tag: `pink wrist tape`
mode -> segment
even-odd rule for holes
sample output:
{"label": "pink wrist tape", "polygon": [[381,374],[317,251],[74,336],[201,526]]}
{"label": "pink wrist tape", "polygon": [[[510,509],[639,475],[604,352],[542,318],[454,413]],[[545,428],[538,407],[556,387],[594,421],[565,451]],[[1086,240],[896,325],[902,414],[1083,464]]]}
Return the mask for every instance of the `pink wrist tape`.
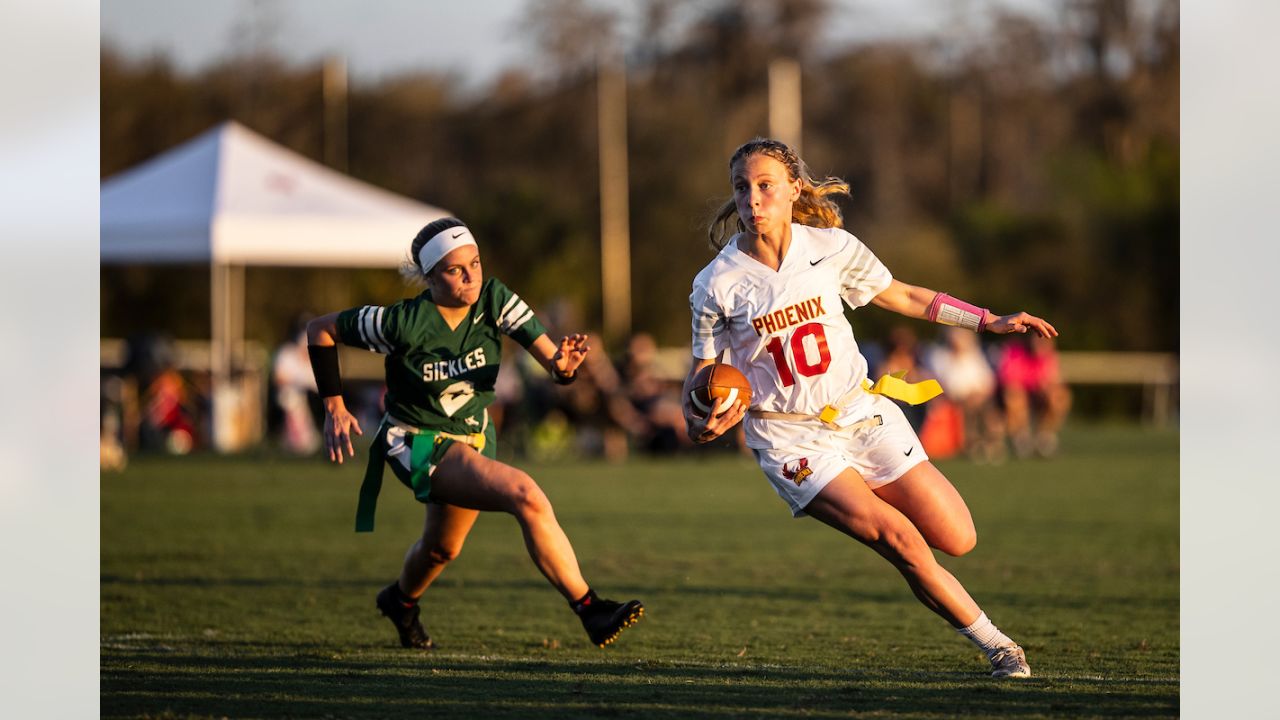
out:
{"label": "pink wrist tape", "polygon": [[927,317],[929,321],[947,325],[964,327],[979,333],[985,328],[987,309],[978,307],[943,293],[939,292],[928,306]]}

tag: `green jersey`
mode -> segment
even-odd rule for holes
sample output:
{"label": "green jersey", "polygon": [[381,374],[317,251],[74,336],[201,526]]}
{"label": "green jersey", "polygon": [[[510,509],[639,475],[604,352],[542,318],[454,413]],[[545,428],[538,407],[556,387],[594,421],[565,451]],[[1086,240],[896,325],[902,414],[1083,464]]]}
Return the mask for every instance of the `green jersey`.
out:
{"label": "green jersey", "polygon": [[342,343],[384,354],[387,390],[385,401],[387,412],[399,421],[422,428],[460,434],[480,432],[484,427],[483,411],[494,400],[494,388],[500,367],[502,335],[507,335],[526,348],[547,331],[528,305],[496,278],[488,278],[482,286],[479,298],[456,328],[449,329],[428,291],[388,306],[363,306],[343,311],[338,315],[337,328]]}

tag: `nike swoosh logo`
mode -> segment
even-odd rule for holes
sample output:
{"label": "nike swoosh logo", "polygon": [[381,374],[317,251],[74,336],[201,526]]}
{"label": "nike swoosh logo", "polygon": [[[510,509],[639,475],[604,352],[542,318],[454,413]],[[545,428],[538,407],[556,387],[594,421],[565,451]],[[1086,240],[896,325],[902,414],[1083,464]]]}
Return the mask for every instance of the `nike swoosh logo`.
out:
{"label": "nike swoosh logo", "polygon": [[909,456],[913,451],[914,449],[914,445],[913,447],[907,450],[904,454],[905,456]]}
{"label": "nike swoosh logo", "polygon": [[484,311],[480,311],[473,319],[473,325],[481,321],[484,315]]}
{"label": "nike swoosh logo", "polygon": [[458,233],[451,236],[452,239],[456,239],[465,233],[465,231],[463,231]]}
{"label": "nike swoosh logo", "polygon": [[825,256],[816,261],[810,261],[810,266],[815,266],[820,263],[824,260],[829,258],[836,254],[840,254],[847,248],[850,243],[847,239],[844,244],[837,253]]}

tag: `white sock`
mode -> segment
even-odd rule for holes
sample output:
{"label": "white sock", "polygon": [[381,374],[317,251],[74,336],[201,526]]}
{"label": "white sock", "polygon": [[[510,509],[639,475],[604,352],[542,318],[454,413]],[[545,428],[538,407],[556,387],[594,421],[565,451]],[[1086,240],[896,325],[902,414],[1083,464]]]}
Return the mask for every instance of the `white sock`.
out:
{"label": "white sock", "polygon": [[965,636],[981,649],[990,658],[998,649],[1015,645],[1014,641],[1002,633],[988,618],[985,613],[981,613],[975,622],[968,627],[957,628],[957,632]]}

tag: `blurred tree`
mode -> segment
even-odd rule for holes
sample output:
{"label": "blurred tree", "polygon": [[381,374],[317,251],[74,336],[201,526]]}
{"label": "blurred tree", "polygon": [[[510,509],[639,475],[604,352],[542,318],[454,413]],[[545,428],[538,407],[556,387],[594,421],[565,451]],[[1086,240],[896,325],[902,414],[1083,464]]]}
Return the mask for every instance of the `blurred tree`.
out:
{"label": "blurred tree", "polygon": [[[521,27],[539,61],[504,73],[489,89],[463,92],[459,76],[417,72],[350,88],[348,169],[356,177],[455,212],[477,229],[489,272],[502,276],[537,306],[569,299],[590,326],[600,323],[595,63],[600,53],[624,49],[627,57],[634,327],[671,346],[688,343],[687,298],[692,277],[709,259],[704,222],[728,193],[727,161],[734,147],[767,130],[767,66],[775,56],[797,57],[803,69],[804,152],[815,173],[848,179],[853,195],[842,203],[847,227],[877,252],[899,278],[966,295],[1000,310],[1020,307],[1052,317],[1064,331],[1063,348],[1177,350],[1179,19],[1176,0],[1058,0],[1056,17],[1044,21],[1008,9],[971,24],[961,8],[943,37],[816,49],[833,12],[827,0],[708,0],[698,3],[643,0],[636,34],[625,45],[614,6],[588,0],[531,1]],[[269,3],[258,8],[258,38],[240,43],[231,59],[195,74],[182,75],[162,56],[129,61],[108,45],[102,49],[101,173],[106,178],[230,118],[316,160],[322,157],[323,103],[320,66],[290,67],[271,54]],[[194,287],[208,281],[198,270],[103,269],[103,333],[150,322],[196,338],[207,331],[207,299]],[[389,273],[262,269],[249,274],[250,298],[287,282],[300,291],[267,298],[249,327],[250,336],[274,344],[304,299],[311,310],[395,298],[411,292]],[[882,312],[858,313],[859,331],[877,335],[888,329]]]}
{"label": "blurred tree", "polygon": [[593,4],[587,0],[529,0],[520,26],[533,37],[535,46],[553,80],[571,82],[594,73],[597,62],[616,53],[619,46],[617,13]]}

